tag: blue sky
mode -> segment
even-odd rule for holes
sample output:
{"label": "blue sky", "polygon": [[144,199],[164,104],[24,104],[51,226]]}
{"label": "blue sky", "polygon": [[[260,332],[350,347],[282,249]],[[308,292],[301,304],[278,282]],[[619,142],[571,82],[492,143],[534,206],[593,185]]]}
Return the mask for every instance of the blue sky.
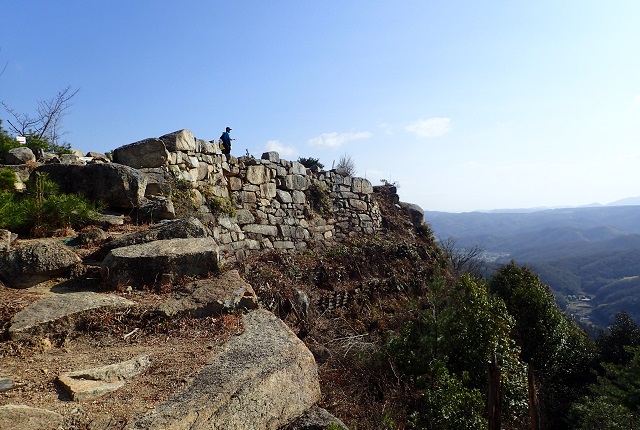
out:
{"label": "blue sky", "polygon": [[[0,80],[0,99],[19,112],[33,113],[38,100],[48,99],[67,86],[80,89],[64,121],[67,142],[84,151],[106,152],[129,143],[186,128],[204,140],[218,138],[226,125],[233,128],[235,156],[248,152],[259,157],[265,150],[277,150],[283,158],[316,157],[328,167],[347,153],[355,162],[359,175],[378,185],[381,179],[399,183],[400,199],[421,205],[425,210],[457,211],[605,203],[640,194],[640,1],[608,1],[402,1],[170,1],[160,0],[60,1],[4,0],[0,30],[0,66],[8,65]],[[0,120],[10,118],[0,110]]]}

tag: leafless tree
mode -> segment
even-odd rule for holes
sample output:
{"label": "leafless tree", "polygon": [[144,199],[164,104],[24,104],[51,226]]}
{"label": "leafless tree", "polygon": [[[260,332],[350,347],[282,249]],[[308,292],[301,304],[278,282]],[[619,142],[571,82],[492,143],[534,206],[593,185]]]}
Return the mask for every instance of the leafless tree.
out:
{"label": "leafless tree", "polygon": [[345,154],[341,156],[336,167],[337,170],[341,170],[349,176],[354,176],[356,173],[356,167],[354,161],[350,155]]}
{"label": "leafless tree", "polygon": [[452,237],[443,238],[439,239],[440,248],[444,251],[451,264],[451,266],[455,274],[460,275],[467,273],[477,277],[482,277],[484,264],[482,257],[484,251],[483,247],[479,245],[475,245],[468,249],[458,248],[456,240]]}
{"label": "leafless tree", "polygon": [[45,138],[57,146],[60,137],[66,134],[62,128],[62,119],[67,115],[67,111],[71,105],[70,100],[78,93],[79,89],[73,90],[68,86],[51,99],[38,101],[35,115],[23,114],[17,112],[4,101],[0,102],[8,113],[14,118],[7,121],[13,131],[21,135],[34,134],[40,139]]}

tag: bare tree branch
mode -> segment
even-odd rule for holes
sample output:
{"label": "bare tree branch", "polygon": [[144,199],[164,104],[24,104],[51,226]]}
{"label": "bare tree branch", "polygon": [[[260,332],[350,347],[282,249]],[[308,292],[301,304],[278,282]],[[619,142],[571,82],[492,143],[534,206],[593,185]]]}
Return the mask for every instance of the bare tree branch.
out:
{"label": "bare tree branch", "polygon": [[7,120],[13,131],[21,135],[25,135],[32,133],[41,139],[46,138],[56,146],[60,137],[66,133],[62,131],[61,121],[67,114],[67,110],[71,105],[70,101],[79,91],[79,89],[72,91],[70,86],[57,93],[57,95],[49,100],[40,100],[36,109],[36,115],[33,117],[27,114],[21,114],[17,112],[4,101],[0,102],[4,108],[13,118],[13,122]]}
{"label": "bare tree branch", "polygon": [[479,245],[475,245],[467,249],[458,248],[456,241],[453,237],[448,237],[443,239],[439,239],[440,248],[444,251],[450,262],[453,270],[455,274],[460,275],[467,273],[477,277],[481,277],[484,264],[482,257],[484,251],[483,247]]}

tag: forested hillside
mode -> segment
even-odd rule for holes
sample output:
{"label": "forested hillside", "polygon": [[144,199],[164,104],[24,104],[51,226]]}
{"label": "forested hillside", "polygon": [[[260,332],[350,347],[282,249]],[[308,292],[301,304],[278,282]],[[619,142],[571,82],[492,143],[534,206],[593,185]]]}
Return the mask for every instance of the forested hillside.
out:
{"label": "forested hillside", "polygon": [[532,268],[554,292],[561,306],[587,326],[604,329],[619,311],[627,311],[636,321],[640,320],[640,284],[634,278],[640,275],[640,206],[614,206],[548,210],[523,213],[470,213],[454,214],[438,212],[426,212],[426,218],[433,228],[436,236],[441,238],[452,237],[460,249],[468,249],[476,245],[482,247],[494,263],[491,267],[507,262],[513,259]]}

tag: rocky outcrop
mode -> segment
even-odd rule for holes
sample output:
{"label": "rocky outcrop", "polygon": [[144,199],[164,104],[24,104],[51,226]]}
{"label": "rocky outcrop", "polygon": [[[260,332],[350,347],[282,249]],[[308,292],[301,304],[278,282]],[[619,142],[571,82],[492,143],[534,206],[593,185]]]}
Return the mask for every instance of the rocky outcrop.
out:
{"label": "rocky outcrop", "polygon": [[274,315],[266,311],[258,310],[245,315],[243,319],[245,329],[244,333],[227,341],[222,348],[197,375],[187,392],[158,407],[134,425],[136,429],[149,429],[166,428],[177,429],[276,430],[301,415],[320,399],[320,391],[316,365],[310,352],[289,328]]}
{"label": "rocky outcrop", "polygon": [[61,375],[57,378],[57,382],[65,389],[73,400],[78,401],[85,401],[94,399],[114,391],[124,386],[127,380],[130,379],[146,370],[150,364],[150,358],[147,354],[126,361],[89,369],[65,373]]}
{"label": "rocky outcrop", "polygon": [[112,249],[101,264],[101,273],[104,283],[114,288],[125,286],[137,287],[170,284],[185,276],[203,276],[218,269],[218,248],[216,243],[211,237],[199,238],[160,240],[142,244]]}
{"label": "rocky outcrop", "polygon": [[73,267],[81,264],[81,259],[72,251],[60,242],[49,240],[43,240],[16,248],[10,251],[0,253],[0,279],[6,285],[13,288],[27,288],[67,272]]}
{"label": "rocky outcrop", "polygon": [[9,337],[14,340],[19,340],[44,333],[51,324],[58,323],[71,325],[75,318],[89,311],[108,308],[124,308],[133,306],[136,304],[119,296],[89,292],[76,292],[74,293],[56,294],[42,299],[28,306],[13,317],[8,330]]}
{"label": "rocky outcrop", "polygon": [[120,164],[112,163],[102,164],[77,165],[67,164],[45,164],[36,168],[36,172],[46,173],[51,180],[57,184],[63,193],[78,193],[94,201],[101,202],[111,208],[130,209],[140,207],[145,200],[145,194],[147,179],[143,173],[136,169]]}
{"label": "rocky outcrop", "polygon": [[237,270],[224,271],[220,276],[195,281],[184,286],[180,295],[160,305],[159,312],[166,317],[172,317],[178,315],[189,315],[195,317],[217,316],[224,312],[231,312],[238,310],[256,309],[258,305],[258,299],[252,287],[241,278]]}

